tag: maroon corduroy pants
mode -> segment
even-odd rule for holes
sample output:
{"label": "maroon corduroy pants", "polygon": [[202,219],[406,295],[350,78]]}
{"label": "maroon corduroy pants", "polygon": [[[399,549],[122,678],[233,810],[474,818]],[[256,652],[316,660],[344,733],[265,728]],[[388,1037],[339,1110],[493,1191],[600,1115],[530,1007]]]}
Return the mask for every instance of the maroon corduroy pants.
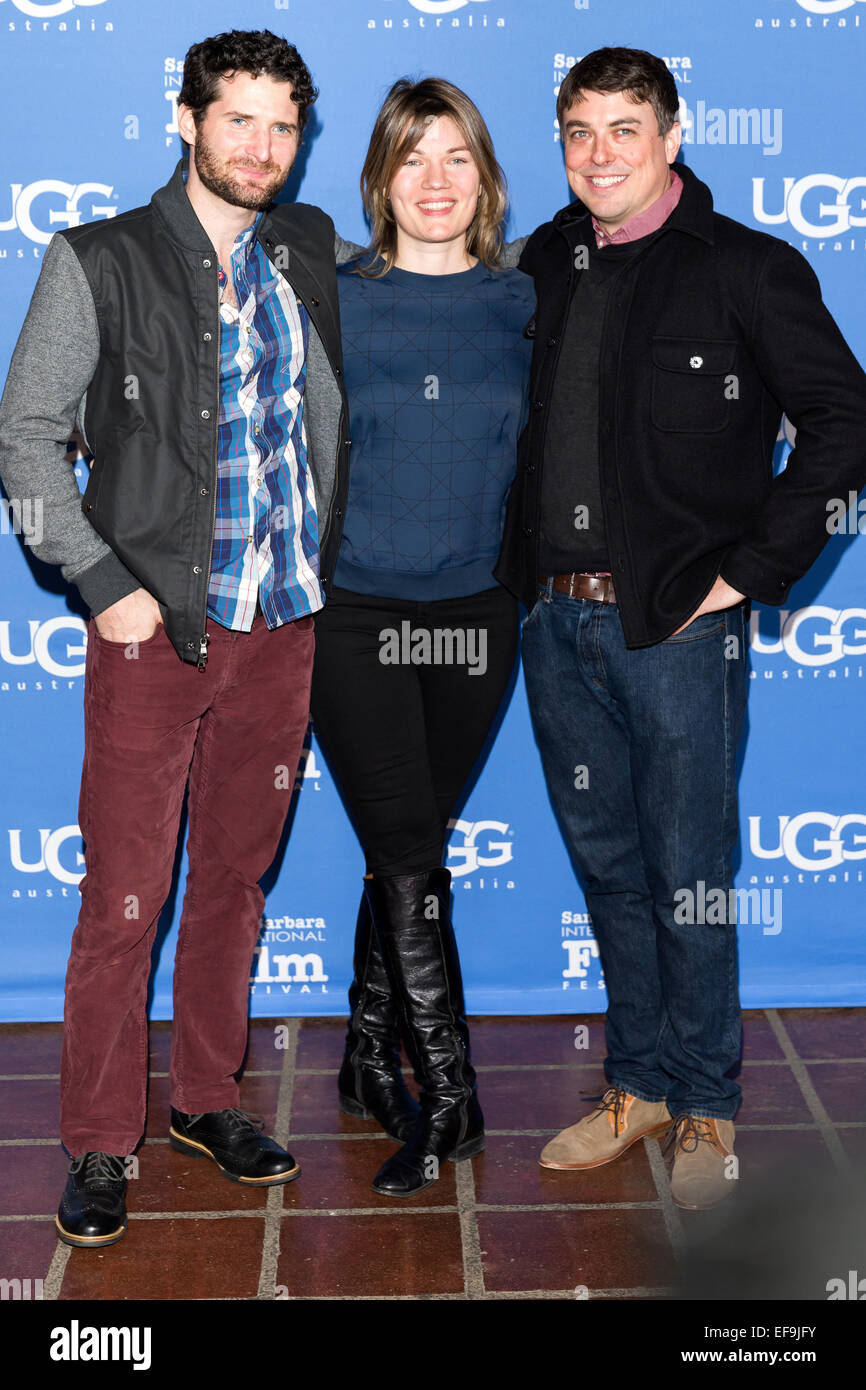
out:
{"label": "maroon corduroy pants", "polygon": [[211,621],[206,671],[180,661],[161,624],[151,638],[134,646],[103,640],[90,623],[85,680],[85,747],[79,814],[86,849],[82,904],[68,962],[61,1075],[61,1139],[72,1156],[96,1149],[119,1155],[131,1154],[144,1130],[148,1048],[145,1004],[156,925],[170,888],[183,797],[188,781],[188,873],[174,966],[170,1104],[185,1112],[198,1113],[237,1106],[238,1088],[234,1075],[242,1063],[247,1040],[249,978],[264,902],[259,883],[278,847],[306,731],[315,636],[312,616],[269,630],[260,615],[249,632],[232,632]]}

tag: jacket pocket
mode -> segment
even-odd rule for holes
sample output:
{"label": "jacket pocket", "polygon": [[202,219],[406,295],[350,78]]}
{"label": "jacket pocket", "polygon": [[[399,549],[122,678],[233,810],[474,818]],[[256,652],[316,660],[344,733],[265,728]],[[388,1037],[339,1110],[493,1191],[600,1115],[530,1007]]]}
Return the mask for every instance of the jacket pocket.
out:
{"label": "jacket pocket", "polygon": [[729,379],[734,367],[737,345],[735,341],[708,340],[695,338],[654,337],[652,347],[652,390],[651,413],[653,426],[667,432],[718,432],[727,427],[730,417],[730,400],[737,384]]}

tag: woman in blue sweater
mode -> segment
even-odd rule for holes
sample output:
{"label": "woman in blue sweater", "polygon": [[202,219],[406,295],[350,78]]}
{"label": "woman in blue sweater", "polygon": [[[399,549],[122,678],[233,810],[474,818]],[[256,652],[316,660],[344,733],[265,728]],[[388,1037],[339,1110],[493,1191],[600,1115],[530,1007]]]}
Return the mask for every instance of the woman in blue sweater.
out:
{"label": "woman in blue sweater", "polygon": [[[469,1158],[484,1147],[483,1119],[471,1065],[461,977],[450,912],[450,873],[442,866],[448,822],[480,756],[513,671],[517,645],[517,604],[493,578],[525,404],[531,343],[524,333],[535,306],[531,279],[516,270],[499,269],[506,186],[483,118],[463,92],[441,79],[403,80],[392,87],[375,123],[360,185],[373,232],[369,250],[342,266],[338,276],[352,447],[349,493],[340,557],[325,608],[317,617],[312,706],[316,728],[343,792],[365,853],[367,871],[356,933],[350,1024],[339,1084],[341,1108],[353,1115],[373,1115],[403,1146],[376,1174],[374,1190],[396,1197],[411,1196],[437,1178],[440,1161]],[[421,1107],[410,1098],[399,1067],[401,1033],[421,1087]]]}

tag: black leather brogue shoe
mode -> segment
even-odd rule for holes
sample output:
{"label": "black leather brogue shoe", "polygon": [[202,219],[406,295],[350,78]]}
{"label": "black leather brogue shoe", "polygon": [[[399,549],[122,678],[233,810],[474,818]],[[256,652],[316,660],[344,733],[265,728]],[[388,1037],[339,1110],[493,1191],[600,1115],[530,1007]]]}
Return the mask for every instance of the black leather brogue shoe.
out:
{"label": "black leather brogue shoe", "polygon": [[181,1153],[210,1158],[230,1180],[241,1183],[262,1186],[288,1183],[300,1176],[301,1168],[288,1152],[263,1133],[264,1120],[236,1108],[198,1114],[188,1114],[172,1108],[169,1140],[171,1147]]}
{"label": "black leather brogue shoe", "polygon": [[92,1151],[73,1158],[56,1218],[59,1239],[67,1245],[83,1248],[103,1248],[121,1239],[127,1228],[125,1197],[127,1185],[124,1158],[103,1152]]}

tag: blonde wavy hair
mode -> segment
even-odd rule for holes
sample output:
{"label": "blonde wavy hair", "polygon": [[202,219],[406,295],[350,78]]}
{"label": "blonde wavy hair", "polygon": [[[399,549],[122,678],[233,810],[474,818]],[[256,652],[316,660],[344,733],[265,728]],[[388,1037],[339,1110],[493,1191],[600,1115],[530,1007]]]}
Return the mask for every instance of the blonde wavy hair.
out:
{"label": "blonde wavy hair", "polygon": [[[358,272],[369,278],[378,278],[389,271],[395,262],[398,230],[390,202],[390,188],[399,169],[423,137],[433,117],[449,117],[456,123],[477,167],[482,186],[476,212],[466,234],[466,252],[491,268],[498,263],[503,241],[502,227],[507,207],[507,186],[505,176],[496,158],[490,133],[479,110],[464,92],[443,78],[426,78],[417,82],[402,77],[392,86],[377,116],[361,175],[361,195],[371,227],[371,261]],[[379,257],[385,264],[376,271],[372,267]]]}

